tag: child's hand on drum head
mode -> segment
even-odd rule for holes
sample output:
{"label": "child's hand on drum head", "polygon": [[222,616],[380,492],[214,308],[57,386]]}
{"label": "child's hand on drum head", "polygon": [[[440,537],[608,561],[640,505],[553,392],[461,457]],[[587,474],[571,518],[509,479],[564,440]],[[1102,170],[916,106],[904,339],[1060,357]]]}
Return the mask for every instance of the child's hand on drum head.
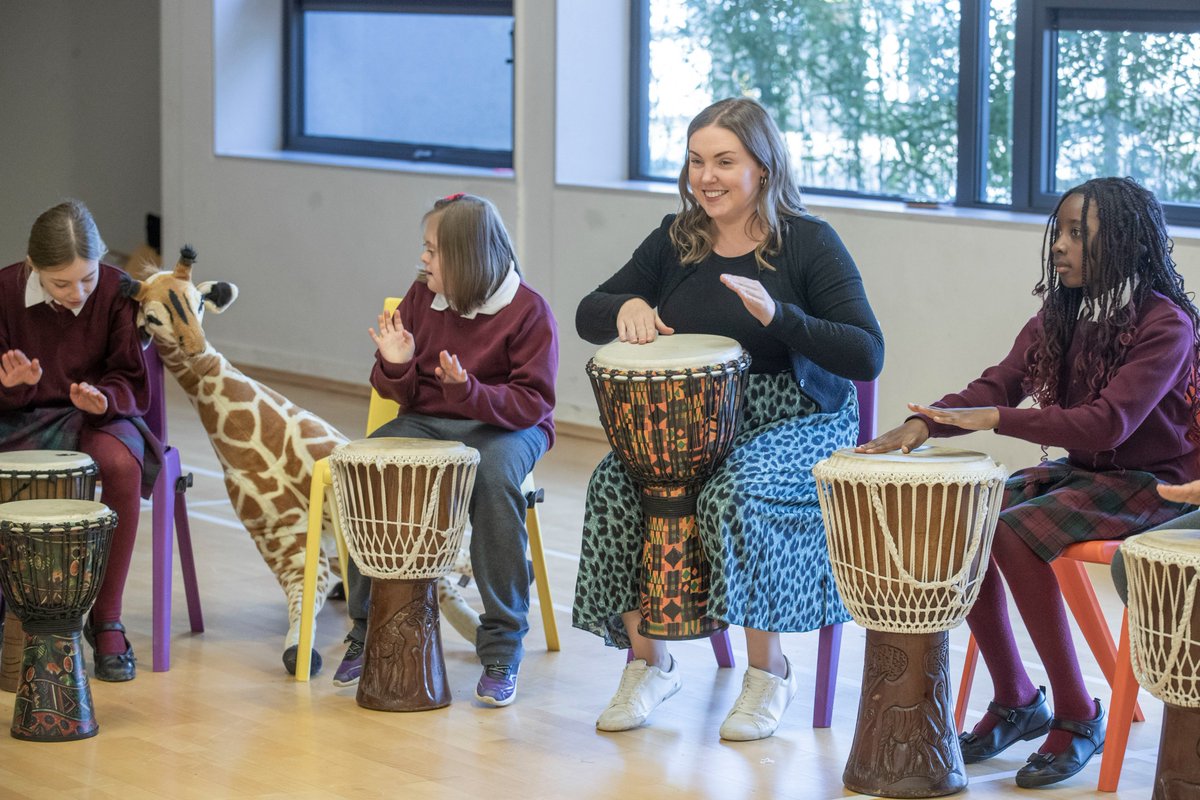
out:
{"label": "child's hand on drum head", "polygon": [[72,383],[69,389],[69,394],[72,404],[77,408],[87,413],[98,415],[104,413],[108,407],[108,397],[89,383],[80,383]]}
{"label": "child's hand on drum head", "polygon": [[929,437],[929,431],[925,421],[918,419],[910,419],[901,425],[881,435],[870,441],[855,448],[855,452],[870,453],[884,453],[899,449],[906,454],[923,444]]}
{"label": "child's hand on drum head", "polygon": [[42,377],[42,369],[37,358],[31,360],[20,350],[15,350],[6,351],[0,358],[0,384],[7,388],[11,388],[21,384],[36,385]]}
{"label": "child's hand on drum head", "polygon": [[999,425],[1000,417],[997,407],[949,408],[929,407],[909,402],[908,407],[911,411],[927,416],[937,423],[952,426],[971,431],[994,430]]}
{"label": "child's hand on drum head", "polygon": [[776,302],[758,280],[727,274],[722,274],[719,279],[728,288],[736,293],[749,313],[765,327],[770,324],[776,312]]}
{"label": "child's hand on drum head", "polygon": [[1157,488],[1160,495],[1165,499],[1173,502],[1200,505],[1200,480],[1180,485],[1159,484]]}
{"label": "child's hand on drum head", "polygon": [[379,326],[378,334],[373,328],[368,328],[368,333],[376,345],[384,360],[390,363],[401,364],[409,362],[413,358],[415,351],[415,341],[411,333],[402,326],[398,310],[390,315],[381,313],[378,318]]}
{"label": "child's hand on drum head", "polygon": [[442,383],[455,384],[465,383],[468,377],[467,371],[463,369],[457,356],[449,353],[443,349],[439,354],[440,366],[435,369],[436,376]]}
{"label": "child's hand on drum head", "polygon": [[642,344],[654,341],[659,334],[670,335],[674,333],[674,329],[666,325],[645,300],[635,297],[625,302],[618,311],[617,324],[618,339],[623,342]]}

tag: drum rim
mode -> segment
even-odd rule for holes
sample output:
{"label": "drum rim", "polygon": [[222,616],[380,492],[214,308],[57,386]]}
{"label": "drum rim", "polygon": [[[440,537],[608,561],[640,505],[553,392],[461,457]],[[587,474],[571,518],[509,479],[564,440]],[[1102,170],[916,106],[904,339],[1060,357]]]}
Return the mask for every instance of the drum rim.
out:
{"label": "drum rim", "polygon": [[[75,470],[92,471],[97,469],[94,459],[85,452],[61,449],[35,449],[33,450],[22,450],[0,451],[0,477],[16,476],[21,477],[45,474],[55,475]],[[57,464],[61,469],[53,469]]]}
{"label": "drum rim", "polygon": [[[604,373],[636,373],[693,370],[704,370],[717,371],[715,367],[740,363],[748,354],[740,342],[730,337],[712,334],[683,333],[658,338],[653,342],[642,344],[617,341],[611,342],[599,348],[587,363],[588,372],[597,371]],[[638,364],[629,364],[611,360],[610,356],[615,352],[637,353],[652,355],[655,342],[689,344],[708,351],[688,357],[681,353],[671,353],[672,363],[665,362],[669,356],[665,354]],[[701,340],[711,344],[701,345]],[[700,361],[701,356],[707,360]]]}
{"label": "drum rim", "polygon": [[[74,527],[87,523],[102,524],[111,517],[115,517],[117,513],[103,503],[91,500],[66,498],[45,498],[39,499],[21,500],[0,504],[0,527],[9,526],[40,524],[44,526],[63,527],[69,525]],[[51,515],[50,510],[52,506],[67,507],[72,511]],[[11,514],[29,512],[30,516],[11,517]],[[39,506],[43,509],[34,517],[33,513]]]}
{"label": "drum rim", "polygon": [[[374,463],[391,464],[477,464],[480,458],[478,450],[457,440],[430,439],[414,437],[370,437],[341,443],[329,453],[330,464],[370,464]],[[397,442],[420,444],[420,446],[395,446]],[[393,443],[390,450],[387,443]]]}

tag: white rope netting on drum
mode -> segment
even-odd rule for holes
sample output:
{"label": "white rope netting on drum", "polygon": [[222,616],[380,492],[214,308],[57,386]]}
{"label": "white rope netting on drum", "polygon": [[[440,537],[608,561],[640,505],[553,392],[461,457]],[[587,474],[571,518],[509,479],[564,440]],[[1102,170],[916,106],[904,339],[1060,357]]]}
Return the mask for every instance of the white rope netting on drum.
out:
{"label": "white rope netting on drum", "polygon": [[[1197,592],[1200,587],[1200,531],[1157,531],[1130,538],[1121,547],[1128,578],[1128,616],[1131,661],[1135,677],[1146,690],[1165,703],[1186,708],[1200,708],[1200,610],[1197,606]],[[1172,546],[1180,543],[1187,545],[1183,549]]]}
{"label": "white rope netting on drum", "polygon": [[451,570],[463,538],[479,455],[474,449],[463,447],[452,453],[427,453],[374,451],[361,453],[348,449],[330,454],[331,473],[341,529],[350,555],[363,575],[372,578],[420,580],[441,577]]}
{"label": "white rope netting on drum", "polygon": [[1007,474],[1004,468],[991,462],[968,469],[919,472],[869,461],[857,466],[850,458],[834,465],[831,458],[814,467],[833,571],[841,597],[854,619],[865,628],[884,632],[916,634],[943,632],[960,624],[977,598],[986,568]]}

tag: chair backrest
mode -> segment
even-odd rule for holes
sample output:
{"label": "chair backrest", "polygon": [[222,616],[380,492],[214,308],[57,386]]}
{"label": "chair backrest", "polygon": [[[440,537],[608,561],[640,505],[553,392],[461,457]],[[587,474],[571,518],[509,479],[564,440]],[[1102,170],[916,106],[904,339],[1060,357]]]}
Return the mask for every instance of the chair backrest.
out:
{"label": "chair backrest", "polygon": [[869,441],[875,437],[877,420],[876,397],[877,381],[864,382],[854,381],[854,385],[857,393],[859,408],[859,430],[857,443],[862,444]]}
{"label": "chair backrest", "polygon": [[143,355],[151,397],[149,408],[143,419],[149,429],[164,447],[168,444],[166,415],[165,370],[155,346],[151,344],[143,350]]}
{"label": "chair backrest", "polygon": [[[394,401],[382,397],[373,387],[370,398],[366,428],[366,435],[370,436],[378,428],[396,418],[400,410],[399,405]],[[401,297],[387,297],[384,303],[384,313],[389,315],[393,313],[402,301]]]}

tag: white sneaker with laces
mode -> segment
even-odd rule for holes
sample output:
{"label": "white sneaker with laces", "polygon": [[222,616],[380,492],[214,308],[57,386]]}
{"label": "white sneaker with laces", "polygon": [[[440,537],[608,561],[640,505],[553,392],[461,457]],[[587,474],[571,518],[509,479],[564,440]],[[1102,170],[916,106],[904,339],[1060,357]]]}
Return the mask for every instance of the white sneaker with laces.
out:
{"label": "white sneaker with laces", "polygon": [[719,730],[721,739],[736,741],[748,741],[768,738],[774,733],[781,721],[783,714],[798,691],[798,679],[791,665],[787,661],[787,677],[783,678],[753,667],[748,667],[744,677],[742,691]]}
{"label": "white sneaker with laces", "polygon": [[626,665],[617,691],[609,705],[601,714],[595,725],[600,730],[613,732],[628,730],[642,725],[652,711],[681,688],[681,676],[673,657],[669,672],[650,665],[643,659],[636,659]]}

